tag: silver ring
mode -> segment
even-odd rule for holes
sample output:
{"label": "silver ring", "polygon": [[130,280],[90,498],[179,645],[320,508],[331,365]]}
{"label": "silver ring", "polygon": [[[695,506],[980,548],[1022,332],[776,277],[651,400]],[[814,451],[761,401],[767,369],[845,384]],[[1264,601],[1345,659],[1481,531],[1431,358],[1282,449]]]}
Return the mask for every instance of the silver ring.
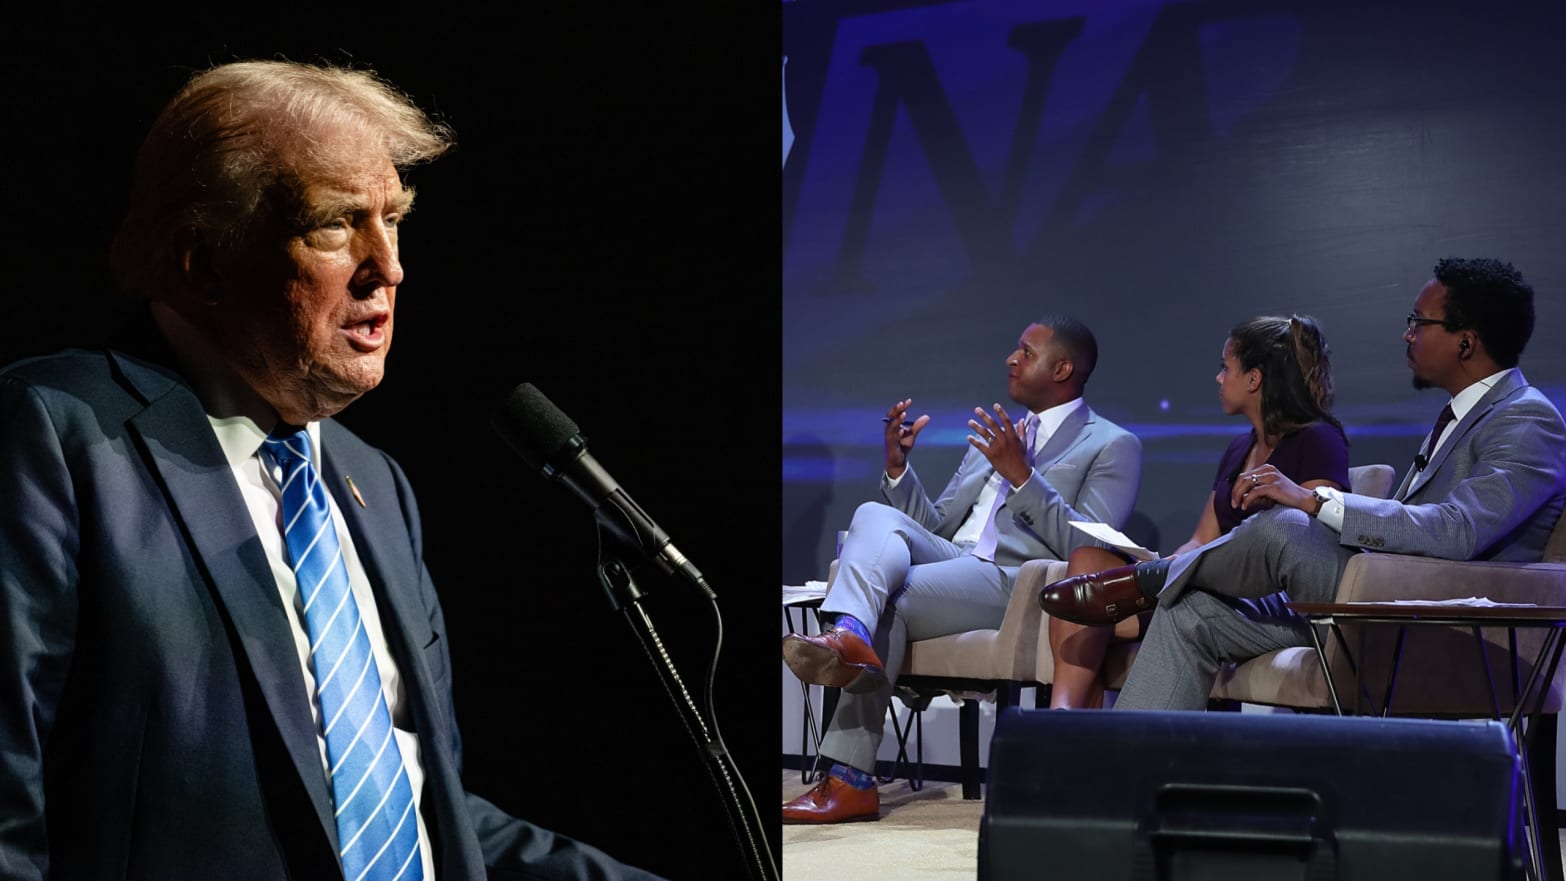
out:
{"label": "silver ring", "polygon": [[1259,485],[1259,479],[1257,475],[1254,474],[1250,476],[1254,485]]}

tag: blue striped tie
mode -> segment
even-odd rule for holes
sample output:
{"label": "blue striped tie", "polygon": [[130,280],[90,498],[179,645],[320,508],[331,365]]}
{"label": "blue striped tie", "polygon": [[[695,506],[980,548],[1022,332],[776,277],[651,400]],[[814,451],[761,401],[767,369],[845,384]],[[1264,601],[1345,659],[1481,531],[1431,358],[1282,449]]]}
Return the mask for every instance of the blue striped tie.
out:
{"label": "blue striped tie", "polygon": [[327,752],[339,840],[339,855],[347,881],[423,878],[423,871],[411,789],[395,737],[370,643],[352,594],[324,487],[311,461],[311,442],[306,431],[268,436],[262,447],[282,470],[282,515],[286,545],[298,583]]}

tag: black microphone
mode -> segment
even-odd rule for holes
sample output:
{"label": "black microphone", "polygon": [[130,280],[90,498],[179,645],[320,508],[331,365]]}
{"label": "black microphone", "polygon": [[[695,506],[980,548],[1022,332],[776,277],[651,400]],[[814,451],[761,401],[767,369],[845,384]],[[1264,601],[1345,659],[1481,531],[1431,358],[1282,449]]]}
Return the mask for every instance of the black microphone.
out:
{"label": "black microphone", "polygon": [[1414,462],[1416,467],[1416,471],[1422,471],[1428,466],[1428,460],[1425,455],[1421,452],[1414,457]]}
{"label": "black microphone", "polygon": [[[529,382],[517,386],[492,416],[494,428],[529,466],[540,470],[546,479],[560,480],[586,502],[621,541],[645,554],[665,574],[680,574],[693,583],[710,598],[716,598],[695,566],[673,545],[668,537],[586,450],[586,443],[577,425]],[[602,516],[600,506],[609,505],[629,524],[630,532],[614,519]]]}

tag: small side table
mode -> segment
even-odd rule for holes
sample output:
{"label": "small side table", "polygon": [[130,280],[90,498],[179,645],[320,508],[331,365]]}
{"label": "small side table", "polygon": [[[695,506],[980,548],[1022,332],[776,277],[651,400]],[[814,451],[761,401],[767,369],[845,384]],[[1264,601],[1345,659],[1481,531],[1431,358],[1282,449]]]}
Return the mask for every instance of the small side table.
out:
{"label": "small side table", "polygon": [[[1341,623],[1396,626],[1398,630],[1380,715],[1389,715],[1407,629],[1413,626],[1462,627],[1472,629],[1484,667],[1495,719],[1502,719],[1482,631],[1484,627],[1504,627],[1508,631],[1514,709],[1505,721],[1517,745],[1521,767],[1530,864],[1533,879],[1559,878],[1560,857],[1554,821],[1548,839],[1541,834],[1540,815],[1534,796],[1529,755],[1530,738],[1524,735],[1523,717],[1536,720],[1565,649],[1566,607],[1507,604],[1480,605],[1403,602],[1317,603],[1292,602],[1287,607],[1316,625],[1327,625],[1355,673],[1353,714],[1359,714],[1361,695],[1366,697],[1356,656],[1342,633]],[[1547,628],[1526,684],[1521,682],[1516,634],[1518,628]],[[1308,627],[1337,714],[1345,715],[1327,660],[1325,647],[1316,626]],[[1359,661],[1365,660],[1363,626],[1359,634]],[[1546,872],[1546,857],[1550,858],[1552,871]],[[1375,713],[1374,700],[1370,701],[1370,710]]]}
{"label": "small side table", "polygon": [[[822,719],[817,723],[809,684],[801,681],[800,686],[803,704],[800,754],[802,783],[818,782],[820,778],[816,765],[819,759],[822,734],[835,708],[838,689],[823,688],[822,707]],[[782,603],[785,625],[789,633],[811,634],[810,624],[824,600],[824,592],[817,593],[797,588],[785,588]],[[799,611],[799,619],[796,627],[794,611]],[[819,632],[819,623],[814,632]]]}

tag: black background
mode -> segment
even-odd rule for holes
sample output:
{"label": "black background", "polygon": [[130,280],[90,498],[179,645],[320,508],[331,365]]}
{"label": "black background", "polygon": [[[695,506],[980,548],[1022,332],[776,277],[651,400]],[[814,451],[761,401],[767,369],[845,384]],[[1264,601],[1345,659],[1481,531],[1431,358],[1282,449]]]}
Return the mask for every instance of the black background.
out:
{"label": "black background", "polygon": [[[440,591],[449,627],[468,787],[522,817],[596,843],[620,858],[675,878],[744,878],[719,795],[626,620],[613,612],[596,579],[596,537],[590,513],[576,498],[526,469],[489,427],[490,412],[517,383],[531,381],[581,427],[593,455],[667,532],[715,588],[724,629],[715,682],[714,713],[776,853],[778,701],[771,689],[778,562],[778,368],[777,7],[710,14],[672,8],[548,6],[548,12],[477,12],[439,3],[414,16],[322,24],[318,17],[165,10],[143,19],[41,15],[10,31],[5,62],[6,275],[0,361],[98,339],[126,315],[112,295],[105,252],[125,203],[132,158],[150,120],[190,73],[213,63],[259,56],[346,63],[379,71],[456,131],[457,150],[406,177],[419,190],[418,207],[403,230],[396,342],[384,383],[339,418],[404,464],[422,505],[427,561]],[[640,567],[645,608],[698,701],[719,632],[709,605],[681,583]],[[756,691],[752,673],[766,669],[769,687]]]}

